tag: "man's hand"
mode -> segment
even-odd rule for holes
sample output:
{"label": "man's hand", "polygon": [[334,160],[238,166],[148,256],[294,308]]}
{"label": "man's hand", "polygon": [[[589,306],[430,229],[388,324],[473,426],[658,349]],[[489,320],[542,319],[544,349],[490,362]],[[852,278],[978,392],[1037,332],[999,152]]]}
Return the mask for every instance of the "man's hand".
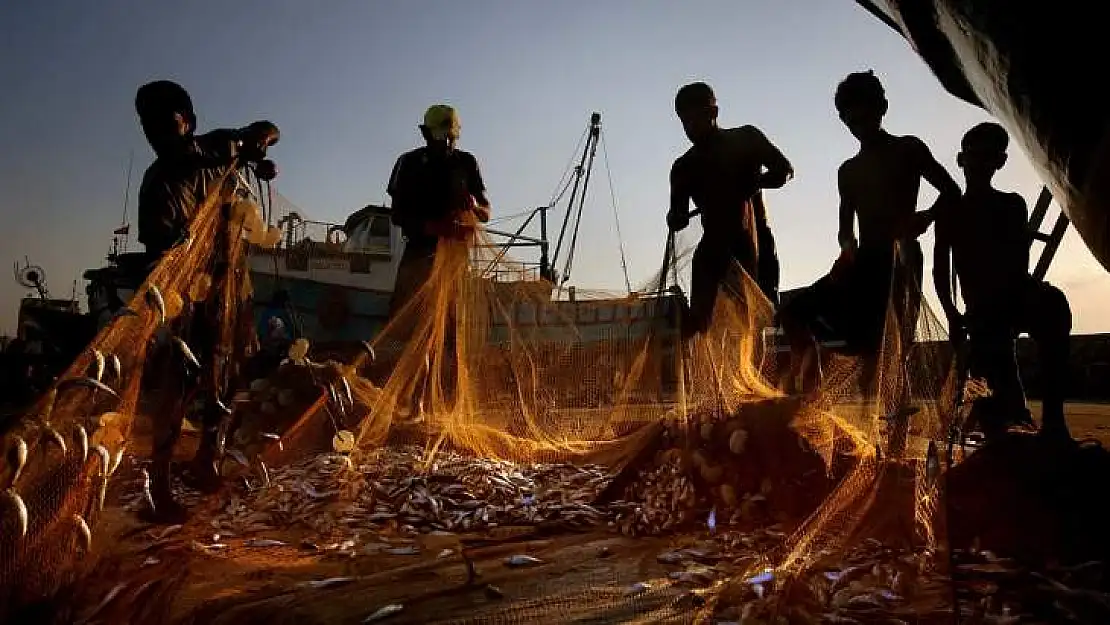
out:
{"label": "man's hand", "polygon": [[264,159],[257,163],[254,170],[256,175],[260,180],[267,181],[271,181],[276,178],[278,171],[276,165],[272,160]]}
{"label": "man's hand", "polygon": [[280,138],[280,131],[273,123],[266,121],[259,121],[251,124],[242,130],[243,154],[246,159],[252,161],[259,161],[265,157],[267,149],[278,142]]}
{"label": "man's hand", "polygon": [[925,233],[932,224],[936,215],[930,210],[916,212],[906,220],[902,234],[904,238],[915,240]]}
{"label": "man's hand", "polygon": [[679,232],[689,226],[690,220],[689,214],[685,212],[672,212],[667,213],[667,222],[669,229],[675,232]]}

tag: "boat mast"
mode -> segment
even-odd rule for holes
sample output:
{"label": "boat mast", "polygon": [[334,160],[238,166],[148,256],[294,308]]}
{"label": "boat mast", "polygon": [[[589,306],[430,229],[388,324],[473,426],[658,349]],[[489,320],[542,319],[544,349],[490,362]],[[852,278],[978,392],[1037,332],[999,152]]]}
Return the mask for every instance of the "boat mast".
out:
{"label": "boat mast", "polygon": [[112,247],[107,259],[111,260],[128,251],[129,230],[130,230],[128,219],[130,191],[132,180],[134,157],[134,150],[132,149],[129,156],[124,199],[121,226],[113,232],[113,238]]}
{"label": "boat mast", "polygon": [[[561,286],[569,280],[571,267],[586,196],[601,132],[601,113],[594,112],[591,116],[588,136],[579,163],[574,172],[574,183],[555,248],[550,260],[549,275],[544,277]],[[572,219],[574,223],[563,271],[561,276],[556,275],[554,268],[557,264],[565,235]]]}

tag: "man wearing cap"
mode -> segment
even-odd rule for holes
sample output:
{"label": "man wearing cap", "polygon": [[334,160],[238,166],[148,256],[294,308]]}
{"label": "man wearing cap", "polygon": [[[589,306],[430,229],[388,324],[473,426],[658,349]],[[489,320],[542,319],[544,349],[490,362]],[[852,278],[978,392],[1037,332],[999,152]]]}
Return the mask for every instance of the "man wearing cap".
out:
{"label": "man wearing cap", "polygon": [[[389,315],[391,325],[430,277],[441,240],[471,240],[478,222],[487,223],[490,213],[489,202],[476,158],[472,154],[455,148],[461,128],[457,113],[450,105],[438,104],[428,108],[420,128],[427,145],[399,156],[393,169],[387,189],[392,199],[392,223],[402,229],[406,242],[391,298]],[[424,385],[424,392],[413,392],[411,410],[415,418],[421,419],[423,400],[429,380],[413,380]],[[442,347],[448,357],[442,362],[451,363],[454,350],[454,336],[449,323]],[[447,381],[441,378],[442,388],[449,393],[455,388],[449,375]],[[429,374],[430,360],[426,356],[423,377]]]}
{"label": "man wearing cap", "polygon": [[473,231],[474,221],[485,223],[489,218],[490,210],[485,187],[476,158],[470,153],[455,148],[461,128],[457,113],[450,105],[438,104],[428,108],[420,129],[426,142],[425,146],[401,155],[394,166],[387,189],[392,199],[392,223],[402,229],[406,242],[390,304],[390,318],[395,317],[430,275],[437,247],[441,238],[467,239]]}
{"label": "man wearing cap", "polygon": [[695,251],[692,261],[689,323],[684,323],[684,335],[703,333],[709,326],[718,291],[734,261],[750,276],[773,303],[777,300],[778,266],[761,190],[782,188],[793,176],[793,166],[759,129],[750,125],[727,129],[719,128],[717,121],[718,109],[715,96],[709,84],[698,82],[681,87],[675,98],[675,110],[693,147],[675,161],[670,174],[671,198],[667,221],[671,231],[680,231],[689,225],[691,200],[701,214],[704,234]]}

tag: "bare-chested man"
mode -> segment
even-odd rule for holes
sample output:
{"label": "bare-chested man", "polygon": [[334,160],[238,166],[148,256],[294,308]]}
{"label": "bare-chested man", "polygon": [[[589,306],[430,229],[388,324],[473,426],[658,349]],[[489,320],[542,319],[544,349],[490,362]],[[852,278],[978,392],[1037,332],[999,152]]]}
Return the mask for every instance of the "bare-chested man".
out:
{"label": "bare-chested man", "polygon": [[[946,211],[937,218],[934,269],[934,282],[954,340],[963,340],[965,331],[970,335],[970,366],[972,375],[985,377],[993,395],[976,401],[972,414],[989,439],[1003,433],[1011,423],[1031,422],[1016,360],[1015,339],[1020,332],[1027,331],[1035,342],[1042,361],[1043,399],[1042,434],[1057,440],[1070,440],[1064,409],[1072,315],[1067,298],[1058,288],[1029,276],[1030,235],[1026,203],[1019,194],[1000,191],[992,186],[993,175],[1006,163],[1008,136],[1000,125],[987,122],[971,128],[962,139],[958,163],[965,173],[966,190],[957,210]],[[954,302],[950,273],[953,260],[967,312],[960,314]]]}
{"label": "bare-chested man", "polygon": [[[873,71],[849,74],[838,86],[834,102],[840,118],[860,144],[859,152],[842,164],[837,174],[840,199],[838,239],[842,251],[831,272],[796,297],[779,313],[782,325],[791,342],[793,379],[802,378],[802,391],[812,390],[820,378],[816,344],[819,339],[845,339],[851,351],[863,356],[862,389],[867,398],[873,397],[878,353],[883,337],[888,302],[892,303],[904,349],[912,343],[919,311],[923,258],[918,239],[933,221],[939,206],[959,200],[960,189],[919,138],[910,135],[896,136],[883,129],[882,122],[888,106],[884,88]],[[930,210],[916,211],[921,179],[928,181],[941,195]],[[859,220],[859,240],[855,235],[855,220]]]}
{"label": "bare-chested man", "polygon": [[674,162],[671,172],[671,200],[667,220],[672,231],[680,231],[689,225],[691,199],[701,214],[704,233],[695,251],[692,263],[691,311],[683,332],[687,336],[705,331],[709,325],[718,291],[734,261],[755,280],[772,301],[777,298],[777,264],[761,258],[761,254],[774,254],[773,238],[766,226],[765,213],[757,214],[757,207],[762,208],[761,189],[779,189],[794,176],[791,164],[760,130],[750,125],[729,129],[720,128],[717,123],[718,109],[714,93],[707,84],[699,82],[683,86],[676,95],[674,107],[693,146]]}

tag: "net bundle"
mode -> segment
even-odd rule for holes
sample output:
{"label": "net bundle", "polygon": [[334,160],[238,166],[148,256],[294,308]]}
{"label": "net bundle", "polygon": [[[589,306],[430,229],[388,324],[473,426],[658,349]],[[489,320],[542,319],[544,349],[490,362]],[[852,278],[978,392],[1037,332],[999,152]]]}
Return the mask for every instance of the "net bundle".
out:
{"label": "net bundle", "polygon": [[[786,374],[786,353],[772,332],[772,308],[751,280],[739,272],[722,290],[709,331],[683,342],[679,330],[685,309],[680,291],[652,289],[622,297],[579,291],[569,298],[542,281],[498,281],[498,265],[517,266],[494,246],[441,241],[429,276],[396,317],[368,343],[317,349],[299,342],[276,373],[224,390],[241,424],[228,442],[222,471],[250,489],[234,502],[270,500],[281,510],[266,517],[335,537],[343,524],[407,533],[416,539],[523,525],[613,531],[628,536],[652,537],[775,525],[783,538],[725,576],[716,599],[685,605],[667,588],[628,594],[612,590],[623,578],[579,580],[591,591],[545,587],[536,598],[486,613],[489,622],[536,622],[537,615],[569,619],[621,609],[649,622],[684,622],[728,600],[730,582],[752,589],[751,576],[798,577],[867,536],[880,536],[919,550],[936,549],[937,491],[926,467],[930,447],[943,447],[954,412],[955,377],[938,319],[923,309],[910,342],[894,316],[888,316],[877,366],[864,367],[857,356],[825,350],[821,390],[805,397],[784,395],[777,384]],[[7,438],[11,450],[22,440],[27,452],[16,481],[11,462],[0,476],[8,486],[0,519],[0,614],[59,614],[58,594],[71,590],[72,610],[87,614],[104,596],[84,588],[92,572],[131,575],[131,585],[100,608],[99,619],[165,617],[164,622],[217,622],[237,616],[289,613],[289,605],[211,607],[184,600],[183,564],[206,555],[185,550],[166,560],[176,574],[135,573],[116,558],[125,541],[101,521],[116,504],[108,490],[132,493],[152,420],[166,418],[170,400],[141,381],[156,360],[147,353],[183,325],[194,301],[216,301],[222,310],[218,353],[241,359],[243,318],[251,318],[244,239],[222,219],[225,196],[214,192],[197,216],[191,239],[165,256],[135,295],[130,314],[116,317]],[[224,525],[216,518],[226,499],[196,500],[186,532],[195,537]],[[232,269],[212,283],[216,258],[227,257]],[[294,515],[306,492],[314,513]]]}

